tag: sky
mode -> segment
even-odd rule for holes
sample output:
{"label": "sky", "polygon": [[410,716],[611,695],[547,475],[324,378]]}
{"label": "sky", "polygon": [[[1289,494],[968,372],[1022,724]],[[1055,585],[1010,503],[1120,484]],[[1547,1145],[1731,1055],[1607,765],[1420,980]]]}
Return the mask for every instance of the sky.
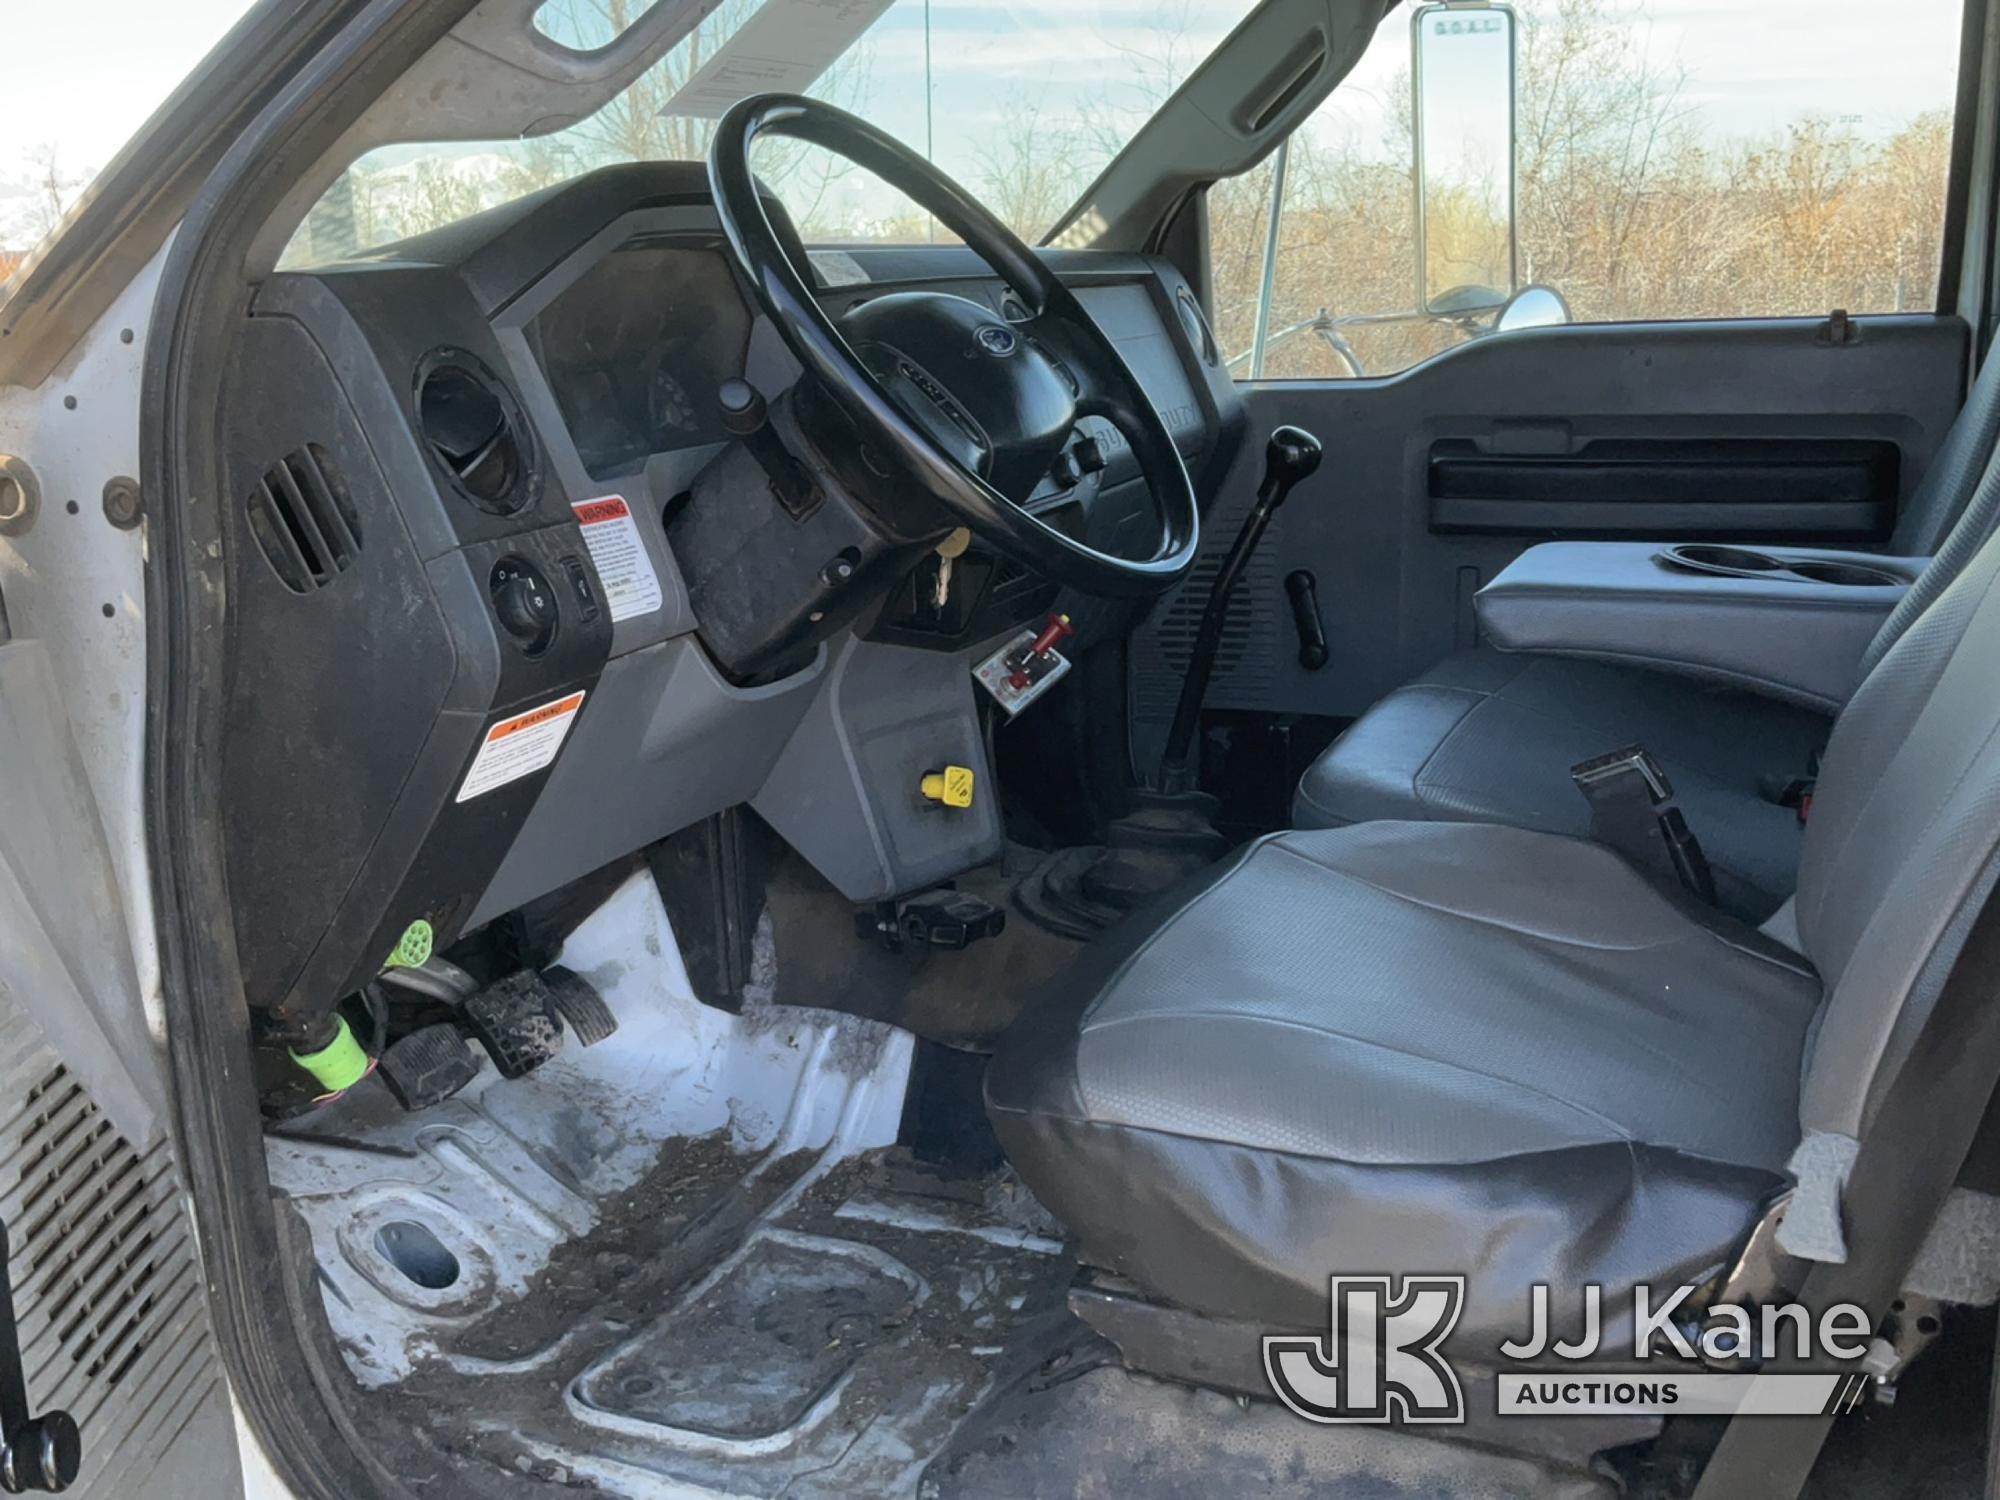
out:
{"label": "sky", "polygon": [[[1918,111],[1950,104],[1957,47],[1958,0],[1765,0],[1610,0],[1646,14],[1636,33],[1661,60],[1678,59],[1687,76],[1681,99],[1720,135],[1764,135],[1808,113],[1834,115],[1868,135],[1886,134]],[[245,0],[101,0],[82,6],[3,0],[10,93],[0,145],[0,246],[18,242],[23,190],[35,178],[39,154],[53,146],[60,171],[74,176],[101,166],[248,6]],[[1029,102],[1056,116],[1073,111],[1085,91],[1120,88],[1159,46],[1159,15],[1185,4],[1192,47],[1216,38],[1248,4],[1243,0],[930,0],[933,116],[942,164],[958,170]],[[922,139],[923,0],[899,0],[870,33],[872,115],[916,144]],[[1324,125],[1366,132],[1381,120],[1397,77],[1408,66],[1408,10],[1391,14],[1375,44],[1322,117]],[[1523,12],[1552,7],[1558,0],[1516,0]]]}

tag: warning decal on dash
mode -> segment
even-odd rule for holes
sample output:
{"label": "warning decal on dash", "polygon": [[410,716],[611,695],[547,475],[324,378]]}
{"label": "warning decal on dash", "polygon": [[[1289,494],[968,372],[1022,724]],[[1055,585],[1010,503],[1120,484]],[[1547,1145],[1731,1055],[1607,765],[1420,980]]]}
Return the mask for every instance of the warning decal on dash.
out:
{"label": "warning decal on dash", "polygon": [[553,762],[586,695],[580,691],[499,722],[490,727],[454,800],[459,804],[539,771]]}
{"label": "warning decal on dash", "polygon": [[629,505],[621,496],[613,496],[573,503],[575,513],[607,599],[613,623],[659,609],[663,598],[661,585]]}

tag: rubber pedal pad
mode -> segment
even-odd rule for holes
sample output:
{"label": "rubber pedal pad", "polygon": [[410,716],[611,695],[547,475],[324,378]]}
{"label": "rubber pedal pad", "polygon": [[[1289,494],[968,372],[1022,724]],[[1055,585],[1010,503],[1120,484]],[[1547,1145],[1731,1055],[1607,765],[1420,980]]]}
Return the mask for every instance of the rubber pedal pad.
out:
{"label": "rubber pedal pad", "polygon": [[378,1059],[377,1070],[394,1097],[407,1110],[414,1111],[438,1104],[458,1093],[477,1076],[482,1063],[453,1023],[439,1022],[414,1031],[387,1047]]}
{"label": "rubber pedal pad", "polygon": [[541,1066],[561,1050],[563,1043],[563,1021],[555,1006],[551,987],[533,970],[522,970],[493,982],[464,1002],[461,1013],[464,1023],[483,1046],[504,1078],[515,1079]]}
{"label": "rubber pedal pad", "polygon": [[542,971],[541,977],[548,985],[556,1011],[567,1023],[581,1046],[592,1046],[614,1034],[618,1028],[618,1021],[594,985],[568,968],[558,965]]}

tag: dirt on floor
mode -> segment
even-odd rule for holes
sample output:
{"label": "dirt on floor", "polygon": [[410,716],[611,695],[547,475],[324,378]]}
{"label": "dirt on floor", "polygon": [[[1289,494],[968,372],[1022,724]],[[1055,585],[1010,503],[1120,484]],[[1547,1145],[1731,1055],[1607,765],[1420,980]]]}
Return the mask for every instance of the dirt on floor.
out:
{"label": "dirt on floor", "polygon": [[588,1235],[561,1245],[518,1300],[492,1310],[449,1341],[447,1352],[492,1362],[519,1360],[559,1340],[584,1317],[614,1321],[647,1317],[669,1292],[694,1280],[735,1246],[745,1229],[813,1164],[813,1153],[803,1150],[772,1162],[753,1177],[745,1178],[758,1158],[732,1147],[726,1130],[667,1144],[657,1165],[630,1188],[602,1202],[597,1222]]}

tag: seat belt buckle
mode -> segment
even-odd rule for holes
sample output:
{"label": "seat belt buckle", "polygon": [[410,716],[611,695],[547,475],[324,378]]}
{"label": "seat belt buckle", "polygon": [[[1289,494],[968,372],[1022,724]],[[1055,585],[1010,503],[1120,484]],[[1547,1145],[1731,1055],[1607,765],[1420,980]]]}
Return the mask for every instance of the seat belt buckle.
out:
{"label": "seat belt buckle", "polygon": [[1643,790],[1648,799],[1648,808],[1670,803],[1674,796],[1673,788],[1664,770],[1643,746],[1634,744],[1587,759],[1572,766],[1569,773],[1594,808],[1600,794],[1630,795],[1632,791]]}
{"label": "seat belt buckle", "polygon": [[1591,806],[1590,838],[1613,849],[1643,871],[1670,878],[1707,905],[1716,902],[1713,874],[1697,838],[1674,802],[1674,789],[1664,770],[1643,746],[1634,744],[1580,762],[1570,768],[1572,779]]}
{"label": "seat belt buckle", "polygon": [[1815,751],[1809,755],[1806,775],[1794,779],[1787,783],[1779,795],[1779,805],[1794,809],[1800,824],[1805,825],[1809,819],[1820,768],[1821,752]]}

